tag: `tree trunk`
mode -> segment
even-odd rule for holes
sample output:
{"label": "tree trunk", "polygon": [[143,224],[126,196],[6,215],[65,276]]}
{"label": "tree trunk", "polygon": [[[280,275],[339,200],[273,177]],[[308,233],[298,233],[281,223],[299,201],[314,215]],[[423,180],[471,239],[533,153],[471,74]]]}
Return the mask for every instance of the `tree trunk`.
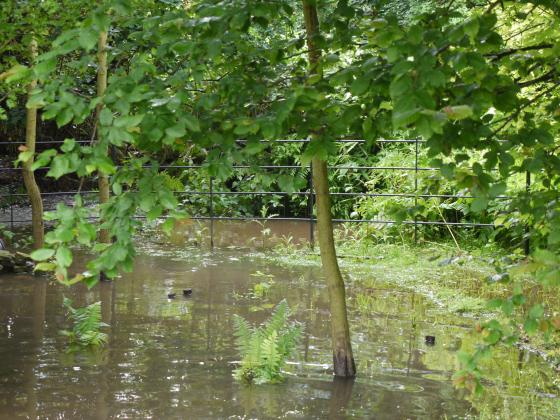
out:
{"label": "tree trunk", "polygon": [[[99,33],[98,48],[97,93],[97,97],[102,97],[106,91],[107,85],[107,75],[108,71],[107,64],[107,32],[104,31]],[[101,205],[108,202],[110,193],[108,176],[100,171],[98,175],[99,201]],[[96,107],[97,140],[100,141],[99,117],[104,104],[101,102]],[[102,243],[111,243],[110,235],[108,230],[102,229],[99,235],[99,241]]]}
{"label": "tree trunk", "polygon": [[345,285],[338,264],[334,242],[331,209],[331,203],[328,180],[327,163],[315,157],[313,161],[313,182],[316,193],[318,237],[322,264],[328,287],[331,319],[334,371],[336,376],[345,377],[355,377],[356,372],[351,343],[351,339],[347,314],[345,291]]}
{"label": "tree trunk", "polygon": [[[356,372],[351,343],[351,339],[347,314],[344,282],[338,264],[334,242],[327,162],[315,157],[312,161],[313,171],[313,183],[316,193],[317,217],[318,236],[322,265],[328,287],[331,318],[332,341],[333,351],[334,374],[339,377],[354,377]],[[305,0],[303,0],[304,15],[307,35],[307,45],[309,50],[310,72],[315,73],[321,70],[317,68],[321,53],[315,43],[315,39],[319,32],[319,25],[316,7]]]}
{"label": "tree trunk", "polygon": [[[28,107],[26,111],[26,149],[34,154],[23,165],[23,180],[30,200],[32,213],[32,226],[33,246],[35,249],[42,248],[44,244],[44,234],[43,205],[40,190],[36,182],[32,168],[36,144],[37,107]],[[33,64],[37,56],[37,41],[33,38],[30,43],[30,60]],[[37,80],[33,79],[28,86],[28,98],[37,85]]]}

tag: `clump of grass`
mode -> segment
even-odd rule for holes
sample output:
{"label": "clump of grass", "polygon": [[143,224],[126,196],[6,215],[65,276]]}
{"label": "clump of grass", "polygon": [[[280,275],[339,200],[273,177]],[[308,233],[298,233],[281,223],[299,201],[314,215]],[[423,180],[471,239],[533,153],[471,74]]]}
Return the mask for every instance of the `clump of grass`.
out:
{"label": "clump of grass", "polygon": [[241,357],[240,366],[234,372],[234,376],[237,380],[247,383],[263,384],[268,383],[277,383],[283,381],[284,377],[282,371],[287,359],[291,356],[301,336],[302,328],[301,324],[289,321],[290,310],[286,300],[282,300],[276,307],[269,320],[259,327],[252,326],[243,318],[239,316],[234,316],[236,344]]}
{"label": "clump of grass", "polygon": [[63,303],[67,311],[68,316],[73,324],[72,330],[64,330],[60,332],[67,337],[71,347],[70,350],[76,350],[81,348],[94,347],[98,347],[104,345],[107,341],[108,335],[100,331],[100,328],[109,326],[101,321],[101,302],[97,302],[81,308],[76,308],[72,307],[72,301],[65,297]]}

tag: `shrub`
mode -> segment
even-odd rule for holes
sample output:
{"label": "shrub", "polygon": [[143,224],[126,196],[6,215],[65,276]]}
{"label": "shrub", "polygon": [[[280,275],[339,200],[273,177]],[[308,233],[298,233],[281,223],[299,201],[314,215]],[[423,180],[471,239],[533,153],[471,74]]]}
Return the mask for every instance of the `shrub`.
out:
{"label": "shrub", "polygon": [[65,330],[61,331],[62,334],[68,337],[69,342],[72,347],[94,347],[101,346],[106,343],[108,336],[99,330],[103,327],[109,326],[101,321],[101,302],[96,302],[82,308],[73,308],[71,300],[65,297],[63,303],[68,312],[69,317],[73,323],[73,327],[71,331]]}
{"label": "shrub", "polygon": [[242,317],[235,315],[234,319],[235,327],[236,344],[241,357],[240,367],[234,371],[234,377],[242,382],[259,384],[268,383],[277,383],[283,381],[282,369],[294,350],[301,335],[302,329],[301,323],[289,322],[290,310],[286,300],[282,300],[276,307],[269,320],[259,327],[252,326]]}

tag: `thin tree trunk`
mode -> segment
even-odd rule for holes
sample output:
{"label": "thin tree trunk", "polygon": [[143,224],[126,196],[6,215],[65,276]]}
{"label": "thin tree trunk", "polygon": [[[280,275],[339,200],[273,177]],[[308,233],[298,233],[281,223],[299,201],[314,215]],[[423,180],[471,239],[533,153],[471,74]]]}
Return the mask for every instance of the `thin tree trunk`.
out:
{"label": "thin tree trunk", "polygon": [[[32,168],[36,144],[37,107],[28,107],[26,111],[26,144],[27,150],[33,153],[29,159],[23,164],[23,177],[25,186],[30,200],[32,212],[32,224],[33,246],[35,249],[42,248],[44,244],[44,234],[43,205],[40,190],[36,182]],[[33,37],[30,43],[30,52],[31,62],[34,62],[37,56],[37,42]],[[28,86],[28,98],[37,85],[37,80],[33,79]]]}
{"label": "thin tree trunk", "polygon": [[[334,372],[337,377],[354,377],[356,372],[351,343],[351,339],[346,307],[345,286],[338,264],[334,241],[327,165],[326,161],[319,158],[313,158],[312,162],[313,170],[313,183],[316,194],[318,237],[323,270],[328,286],[331,320]],[[303,0],[304,15],[307,35],[307,45],[309,50],[310,72],[314,73],[321,70],[317,68],[321,53],[315,42],[315,38],[320,33],[316,6]]]}
{"label": "thin tree trunk", "polygon": [[316,192],[318,236],[322,265],[328,287],[331,319],[334,371],[336,376],[345,377],[355,377],[356,372],[351,343],[351,339],[347,313],[344,281],[340,271],[335,250],[328,178],[327,165],[325,161],[315,158],[313,162],[313,182]]}
{"label": "thin tree trunk", "polygon": [[[99,33],[98,48],[97,92],[97,97],[102,97],[106,91],[107,85],[107,75],[108,71],[107,64],[107,32],[104,31]],[[98,175],[99,200],[100,204],[108,203],[110,194],[108,176],[100,171]],[[102,243],[111,243],[110,235],[108,230],[102,229],[99,235],[99,241]],[[99,103],[96,108],[97,139],[99,142],[100,140],[99,117],[104,103]]]}

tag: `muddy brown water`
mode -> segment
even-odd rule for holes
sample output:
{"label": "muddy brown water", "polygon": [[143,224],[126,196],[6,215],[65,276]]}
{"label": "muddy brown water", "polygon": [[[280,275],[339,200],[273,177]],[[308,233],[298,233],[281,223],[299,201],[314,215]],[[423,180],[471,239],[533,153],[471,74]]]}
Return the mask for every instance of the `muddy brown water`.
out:
{"label": "muddy brown water", "polygon": [[[354,381],[334,380],[329,369],[331,360],[326,289],[318,267],[281,267],[242,250],[207,251],[175,245],[146,245],[141,248],[133,271],[110,283],[102,283],[90,290],[80,286],[67,289],[37,277],[18,275],[0,276],[0,418],[45,418],[68,419],[95,418],[278,419],[283,418],[320,419],[370,418],[389,419],[412,418],[457,418],[478,417],[477,409],[450,382],[455,366],[452,360],[470,326],[470,322],[443,323],[438,307],[414,292],[381,287],[376,291],[374,308],[365,315],[350,304],[354,347],[360,376]],[[305,332],[295,357],[290,361],[286,382],[275,385],[246,386],[232,379],[233,362],[239,359],[234,346],[232,314],[239,314],[254,322],[262,322],[270,313],[270,307],[285,297],[295,313],[294,318],[305,323]],[[108,324],[109,342],[102,351],[66,354],[66,341],[58,332],[68,326],[62,305],[63,295],[73,299],[75,306],[101,301],[103,320]],[[251,291],[258,282],[270,283],[269,293],[257,299]],[[360,293],[372,293],[350,284],[349,290],[350,303]],[[188,298],[180,297],[181,289],[192,286],[193,294]],[[425,344],[425,335],[436,335],[435,347]],[[167,299],[167,292],[178,291],[177,299]]]}

